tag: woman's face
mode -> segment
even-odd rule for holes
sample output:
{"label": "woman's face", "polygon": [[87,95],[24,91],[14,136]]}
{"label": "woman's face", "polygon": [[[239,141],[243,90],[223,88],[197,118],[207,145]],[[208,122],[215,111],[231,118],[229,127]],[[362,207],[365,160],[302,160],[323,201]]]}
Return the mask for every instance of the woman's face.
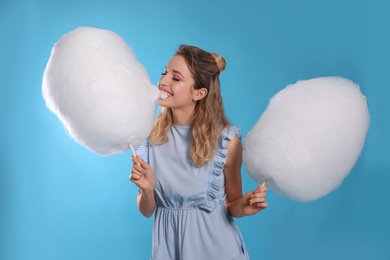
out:
{"label": "woman's face", "polygon": [[158,84],[158,88],[163,92],[157,100],[157,102],[160,106],[167,107],[171,107],[172,109],[183,108],[189,108],[194,107],[193,97],[194,93],[193,87],[194,85],[194,80],[193,76],[186,63],[184,58],[178,55],[174,55],[165,68],[164,72],[163,72]]}

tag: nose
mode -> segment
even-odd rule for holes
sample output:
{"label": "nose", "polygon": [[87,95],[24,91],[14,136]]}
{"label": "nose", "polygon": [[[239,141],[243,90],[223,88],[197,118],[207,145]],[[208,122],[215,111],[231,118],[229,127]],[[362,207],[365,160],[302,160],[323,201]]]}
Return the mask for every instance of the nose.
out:
{"label": "nose", "polygon": [[167,86],[168,84],[166,75],[162,75],[159,81],[159,85],[163,86]]}

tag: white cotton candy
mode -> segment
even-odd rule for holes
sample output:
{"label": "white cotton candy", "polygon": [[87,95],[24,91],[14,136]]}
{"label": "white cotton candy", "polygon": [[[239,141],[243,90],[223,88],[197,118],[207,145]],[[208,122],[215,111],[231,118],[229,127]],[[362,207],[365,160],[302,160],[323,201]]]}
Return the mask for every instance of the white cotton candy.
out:
{"label": "white cotton candy", "polygon": [[268,186],[276,193],[298,201],[310,201],[315,200],[326,195],[339,186],[354,166],[363,148],[369,125],[370,118],[365,96],[360,91],[359,86],[349,80],[338,77],[322,77],[298,82],[283,89],[271,99],[267,108],[256,124],[247,135],[244,144],[244,164],[250,176],[259,184],[269,177]]}
{"label": "white cotton candy", "polygon": [[112,31],[88,27],[80,27],[63,36],[54,46],[44,73],[42,88],[43,96],[49,109],[56,114],[71,137],[79,143],[92,151],[101,155],[110,155],[120,153],[129,150],[129,143],[137,147],[150,133],[154,117],[154,103],[158,95],[158,90],[151,83],[147,72],[140,62],[138,62],[132,50],[120,36]]}

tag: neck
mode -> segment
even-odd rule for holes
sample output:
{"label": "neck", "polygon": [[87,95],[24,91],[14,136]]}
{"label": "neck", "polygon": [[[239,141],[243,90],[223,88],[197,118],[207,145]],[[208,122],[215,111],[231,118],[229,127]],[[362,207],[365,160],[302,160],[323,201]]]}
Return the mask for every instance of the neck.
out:
{"label": "neck", "polygon": [[194,113],[194,107],[187,109],[172,109],[173,124],[174,123],[180,125],[187,126],[192,124]]}

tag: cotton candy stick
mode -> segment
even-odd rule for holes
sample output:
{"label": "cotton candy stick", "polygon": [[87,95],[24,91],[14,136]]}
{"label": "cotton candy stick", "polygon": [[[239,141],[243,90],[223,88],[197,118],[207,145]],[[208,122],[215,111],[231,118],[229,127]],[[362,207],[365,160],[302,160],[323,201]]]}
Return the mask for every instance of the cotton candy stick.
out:
{"label": "cotton candy stick", "polygon": [[138,156],[137,155],[132,145],[133,144],[129,144],[129,146],[134,156]]}
{"label": "cotton candy stick", "polygon": [[[129,146],[133,154],[133,156],[137,157],[137,155],[132,145],[133,144],[129,144]],[[137,165],[140,165],[140,163],[137,163]]]}
{"label": "cotton candy stick", "polygon": [[264,187],[268,181],[268,179],[267,177],[263,183],[262,183],[261,187]]}

